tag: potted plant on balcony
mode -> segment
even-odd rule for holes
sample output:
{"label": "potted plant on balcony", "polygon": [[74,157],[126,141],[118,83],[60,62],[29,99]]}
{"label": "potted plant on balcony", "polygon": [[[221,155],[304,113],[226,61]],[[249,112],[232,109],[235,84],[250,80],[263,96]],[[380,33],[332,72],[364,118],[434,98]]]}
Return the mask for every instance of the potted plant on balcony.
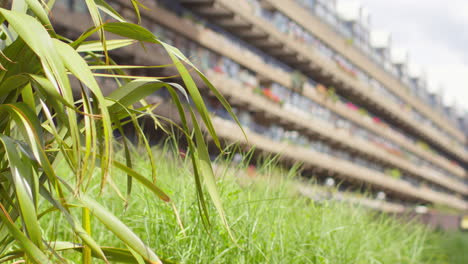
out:
{"label": "potted plant on balcony", "polygon": [[302,73],[298,71],[294,71],[291,75],[291,86],[292,90],[296,91],[297,93],[301,94],[303,93],[304,85],[307,80],[307,77],[302,74]]}

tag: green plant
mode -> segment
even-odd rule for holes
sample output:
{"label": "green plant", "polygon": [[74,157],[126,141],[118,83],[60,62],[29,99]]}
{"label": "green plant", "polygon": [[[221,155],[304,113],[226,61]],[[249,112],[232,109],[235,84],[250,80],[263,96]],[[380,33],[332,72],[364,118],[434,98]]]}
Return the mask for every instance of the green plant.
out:
{"label": "green plant", "polygon": [[302,94],[303,92],[304,86],[307,80],[306,76],[301,73],[302,72],[297,71],[293,71],[291,75],[291,84],[292,90],[296,91],[297,93]]}
{"label": "green plant", "polygon": [[446,260],[445,263],[456,264],[461,264],[465,263],[468,258],[468,234],[465,232],[459,232],[451,231],[453,232],[442,233],[438,233],[435,239],[438,245],[439,245],[437,249],[440,255],[443,255]]}
{"label": "green plant", "polygon": [[350,38],[346,38],[348,39],[345,39],[345,44],[350,46],[354,44],[354,39]]}
{"label": "green plant", "polygon": [[338,96],[334,87],[330,87],[327,91],[327,95],[329,99],[330,98],[335,104],[339,99]]}
{"label": "green plant", "polygon": [[[195,66],[177,49],[162,42],[149,31],[139,25],[128,22],[103,0],[85,0],[94,25],[74,41],[55,33],[48,16],[48,9],[52,8],[55,1],[23,0],[12,0],[12,9],[0,9],[1,26],[0,87],[0,189],[0,262],[21,258],[27,263],[45,263],[68,262],[60,256],[62,251],[76,250],[82,254],[82,263],[92,263],[92,257],[108,260],[161,263],[160,258],[148,247],[123,223],[91,195],[93,184],[99,178],[99,193],[112,189],[114,199],[119,197],[125,204],[129,200],[134,180],[163,201],[170,203],[170,198],[158,186],[156,168],[158,157],[154,156],[137,119],[142,116],[150,116],[158,123],[157,117],[152,114],[154,106],[146,104],[143,99],[159,89],[168,89],[180,115],[181,127],[189,146],[188,154],[192,165],[201,217],[205,226],[210,223],[207,213],[207,203],[201,187],[205,186],[222,221],[229,231],[216,186],[207,149],[197,117],[201,120],[216,144],[220,145],[205,105],[196,85],[189,73],[188,66],[204,80],[205,84],[231,113],[231,109],[226,101]],[[184,88],[177,84],[163,82],[159,78],[126,75],[124,71],[128,69],[146,67],[129,65],[116,65],[108,55],[108,51],[131,45],[137,42],[164,47],[183,80]],[[134,167],[130,152],[130,141],[123,136],[124,160],[115,159],[113,131],[122,131],[122,125],[133,125],[145,145],[147,162],[151,165],[151,177],[142,176]],[[72,232],[75,237],[66,241],[57,241],[44,234],[40,219],[58,213],[66,224],[60,227]],[[122,248],[106,248],[96,242],[91,231],[92,221],[101,223],[113,236],[121,241]],[[113,79],[119,87],[106,97],[102,93],[97,77]],[[116,171],[126,173],[126,194],[116,187],[114,177]],[[56,171],[65,165],[74,175],[66,179]],[[78,98],[74,98],[71,82],[72,77],[78,80]],[[102,13],[112,16],[117,22],[102,23]],[[136,15],[139,19],[139,2],[132,0]],[[120,39],[109,39],[108,34],[120,35]],[[100,37],[99,41],[88,40],[92,35]],[[193,101],[193,107],[188,106],[187,100]],[[142,106],[138,108],[133,107],[138,101]],[[193,128],[188,125],[189,120]]]}
{"label": "green plant", "polygon": [[363,108],[360,107],[358,111],[359,113],[360,114],[364,116],[369,116],[369,114],[367,110]]}
{"label": "green plant", "polygon": [[421,141],[418,140],[416,143],[419,147],[425,150],[430,151],[431,149],[429,145],[425,142]]}
{"label": "green plant", "polygon": [[389,169],[385,170],[385,173],[395,179],[400,179],[402,176],[402,174],[400,170],[396,168],[391,168],[393,169]]}

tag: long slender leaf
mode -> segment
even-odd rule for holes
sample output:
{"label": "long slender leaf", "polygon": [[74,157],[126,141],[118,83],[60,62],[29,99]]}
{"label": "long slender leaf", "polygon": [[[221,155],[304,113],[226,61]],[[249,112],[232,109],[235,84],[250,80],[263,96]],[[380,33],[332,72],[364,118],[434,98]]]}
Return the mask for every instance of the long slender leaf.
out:
{"label": "long slender leaf", "polygon": [[[76,50],[79,52],[93,52],[104,51],[104,48],[101,41],[92,41],[88,42],[83,42]],[[136,41],[132,39],[120,39],[116,40],[107,40],[106,43],[106,47],[108,51],[125,47],[133,44],[137,42]]]}
{"label": "long slender leaf", "polygon": [[48,263],[48,259],[46,255],[27,237],[21,231],[15,224],[11,222],[11,219],[7,213],[4,207],[0,203],[0,217],[5,225],[13,236],[17,239],[26,253],[34,263],[40,264],[44,264]]}
{"label": "long slender leaf", "polygon": [[42,238],[41,229],[37,220],[37,212],[33,200],[33,193],[34,189],[31,188],[31,184],[27,182],[27,178],[32,176],[30,167],[26,163],[25,159],[20,156],[13,140],[5,135],[0,135],[0,141],[4,146],[10,166],[11,174],[15,188],[21,214],[24,221],[27,232],[31,240],[38,248],[42,248]]}
{"label": "long slender leaf", "polygon": [[145,245],[131,230],[116,217],[106,209],[98,203],[92,199],[86,196],[82,196],[80,199],[83,204],[90,210],[92,214],[102,222],[108,229],[128,246],[134,250],[148,261],[151,263],[162,263],[161,261],[152,250]]}

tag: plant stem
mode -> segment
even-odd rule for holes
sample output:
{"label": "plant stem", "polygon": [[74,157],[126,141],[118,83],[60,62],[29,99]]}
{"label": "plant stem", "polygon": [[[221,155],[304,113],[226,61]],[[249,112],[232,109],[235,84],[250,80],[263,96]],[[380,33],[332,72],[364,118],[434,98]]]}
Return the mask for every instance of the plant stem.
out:
{"label": "plant stem", "polygon": [[[83,208],[82,211],[82,224],[84,229],[87,233],[91,235],[91,226],[90,213],[88,208]],[[83,246],[82,263],[85,264],[90,264],[92,263],[91,258],[92,258],[91,253],[91,249],[83,242]]]}

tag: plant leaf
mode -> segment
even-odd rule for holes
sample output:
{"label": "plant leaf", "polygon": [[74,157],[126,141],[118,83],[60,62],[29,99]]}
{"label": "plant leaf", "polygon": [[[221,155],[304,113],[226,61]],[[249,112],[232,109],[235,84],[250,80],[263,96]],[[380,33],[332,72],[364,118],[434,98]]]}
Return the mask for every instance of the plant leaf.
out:
{"label": "plant leaf", "polygon": [[154,252],[143,243],[139,237],[134,234],[131,230],[116,217],[106,209],[98,203],[92,199],[87,196],[83,195],[80,198],[80,199],[84,206],[88,208],[93,215],[102,223],[115,235],[129,247],[139,254],[152,264],[162,264],[161,260],[157,256]]}

